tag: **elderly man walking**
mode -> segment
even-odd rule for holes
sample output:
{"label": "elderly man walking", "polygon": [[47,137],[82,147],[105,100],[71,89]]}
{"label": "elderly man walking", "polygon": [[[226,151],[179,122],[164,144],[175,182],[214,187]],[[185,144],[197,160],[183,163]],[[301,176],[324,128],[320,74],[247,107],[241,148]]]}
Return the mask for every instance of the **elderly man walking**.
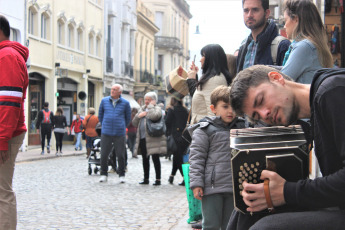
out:
{"label": "elderly man walking", "polygon": [[131,119],[131,109],[130,105],[128,101],[121,97],[121,94],[123,90],[122,86],[118,84],[114,84],[111,89],[111,95],[102,99],[99,109],[99,120],[102,124],[101,145],[101,175],[100,182],[107,182],[108,170],[108,158],[112,148],[114,145],[115,151],[114,157],[116,156],[118,163],[118,173],[120,178],[120,182],[123,183],[125,182],[125,169],[126,139],[126,128],[129,124]]}

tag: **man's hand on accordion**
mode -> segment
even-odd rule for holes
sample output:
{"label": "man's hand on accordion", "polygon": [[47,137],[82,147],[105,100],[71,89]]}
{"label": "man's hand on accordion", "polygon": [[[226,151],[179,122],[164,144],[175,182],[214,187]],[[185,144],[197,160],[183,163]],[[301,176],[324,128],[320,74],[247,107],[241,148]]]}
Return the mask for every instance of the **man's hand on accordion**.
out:
{"label": "man's hand on accordion", "polygon": [[[244,181],[243,186],[244,188],[242,192],[243,199],[246,205],[250,207],[246,208],[248,212],[256,212],[261,211],[268,208],[268,206],[265,195],[264,188],[264,183],[254,184],[250,184]],[[269,179],[269,189],[272,202],[274,207],[280,206],[286,203],[284,197],[284,189],[285,179],[283,178],[275,172],[266,170],[263,170],[260,179],[262,180]]]}

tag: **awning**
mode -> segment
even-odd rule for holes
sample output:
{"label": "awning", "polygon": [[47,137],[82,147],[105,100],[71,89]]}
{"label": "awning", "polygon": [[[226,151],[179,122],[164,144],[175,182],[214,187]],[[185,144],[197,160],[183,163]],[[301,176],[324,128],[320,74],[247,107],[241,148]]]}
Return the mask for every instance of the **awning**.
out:
{"label": "awning", "polygon": [[135,108],[140,109],[140,106],[133,97],[127,94],[121,94],[121,96],[125,99],[129,101],[131,108]]}

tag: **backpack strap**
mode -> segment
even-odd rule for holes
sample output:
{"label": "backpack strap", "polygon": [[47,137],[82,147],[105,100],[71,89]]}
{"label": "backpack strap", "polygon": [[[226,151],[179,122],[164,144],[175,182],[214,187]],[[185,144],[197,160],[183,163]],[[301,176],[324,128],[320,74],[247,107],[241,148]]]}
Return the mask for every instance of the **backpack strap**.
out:
{"label": "backpack strap", "polygon": [[277,65],[277,58],[278,48],[281,41],[286,40],[287,40],[287,38],[283,36],[279,35],[277,36],[273,39],[273,40],[271,44],[271,54],[273,62],[273,65]]}

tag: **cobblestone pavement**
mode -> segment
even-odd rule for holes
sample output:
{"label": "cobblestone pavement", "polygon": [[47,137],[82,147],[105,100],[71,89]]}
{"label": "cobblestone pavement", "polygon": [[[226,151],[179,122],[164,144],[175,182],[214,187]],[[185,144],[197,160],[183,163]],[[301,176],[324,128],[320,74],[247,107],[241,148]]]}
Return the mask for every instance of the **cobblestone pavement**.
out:
{"label": "cobblestone pavement", "polygon": [[182,179],[181,175],[176,175],[174,185],[168,184],[167,180],[173,163],[161,157],[162,169],[162,186],[152,186],[155,176],[152,159],[150,163],[150,185],[138,185],[143,176],[141,155],[138,159],[128,158],[128,171],[126,175],[126,183],[120,184],[118,176],[113,173],[109,174],[107,183],[99,183],[99,174],[88,175],[87,169],[88,165],[84,155],[33,161],[17,162],[16,167],[13,186],[17,196],[18,223],[17,230],[44,229],[128,229],[166,229],[183,230],[192,228],[186,222],[188,211],[185,188],[177,185]]}

